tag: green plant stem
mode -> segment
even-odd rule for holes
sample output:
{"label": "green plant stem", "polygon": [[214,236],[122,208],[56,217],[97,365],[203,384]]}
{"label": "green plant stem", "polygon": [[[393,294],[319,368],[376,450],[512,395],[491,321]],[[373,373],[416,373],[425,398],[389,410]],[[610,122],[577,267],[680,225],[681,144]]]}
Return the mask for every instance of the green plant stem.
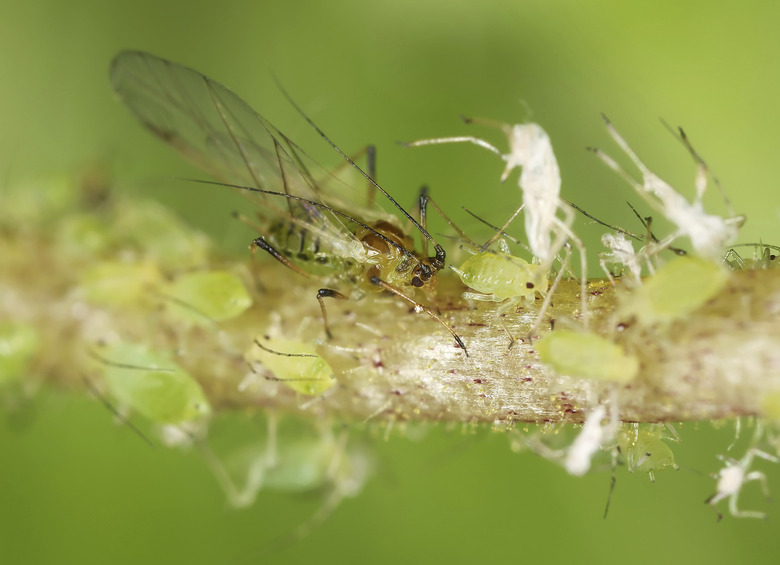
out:
{"label": "green plant stem", "polygon": [[[761,414],[763,397],[780,389],[780,269],[733,272],[724,290],[691,316],[665,327],[643,328],[615,312],[622,290],[605,281],[589,282],[590,331],[606,336],[640,359],[640,375],[624,386],[555,374],[540,362],[527,335],[536,317],[535,304],[497,318],[495,303],[480,303],[474,309],[461,298],[464,288],[456,277],[443,272],[434,297],[442,317],[466,343],[468,358],[445,328],[424,314],[414,314],[399,299],[372,292],[359,301],[328,301],[327,306],[334,338],[325,340],[314,284],[267,258],[226,259],[210,252],[199,268],[239,271],[253,294],[254,305],[237,319],[204,327],[177,323],[164,314],[168,298],[150,290],[139,303],[98,307],[84,298],[79,277],[83,270],[108,256],[83,252],[77,256],[63,249],[54,230],[5,230],[0,249],[0,318],[33,326],[43,338],[22,386],[28,390],[41,386],[83,387],[84,378],[95,374],[95,362],[88,353],[101,341],[119,339],[140,342],[175,353],[176,361],[198,378],[216,411],[267,408],[314,417],[330,416],[347,421],[457,422],[509,424],[515,422],[582,422],[591,407],[616,394],[621,420],[637,422],[689,421]],[[244,357],[255,338],[270,334],[319,343],[318,351],[334,369],[335,384],[319,397],[303,397],[256,365],[251,370]],[[582,328],[577,282],[563,281],[535,339],[554,328]],[[171,268],[160,262],[160,269],[170,274]],[[517,338],[511,348],[509,334]]]}

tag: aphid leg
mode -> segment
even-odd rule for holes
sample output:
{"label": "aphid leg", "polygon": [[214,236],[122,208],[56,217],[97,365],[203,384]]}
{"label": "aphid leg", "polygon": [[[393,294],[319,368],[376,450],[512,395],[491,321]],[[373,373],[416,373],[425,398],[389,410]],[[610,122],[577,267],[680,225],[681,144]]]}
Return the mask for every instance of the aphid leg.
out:
{"label": "aphid leg", "polygon": [[350,477],[342,477],[343,472],[342,467],[344,458],[348,457],[347,448],[348,432],[345,428],[336,440],[326,474],[329,491],[321,505],[308,519],[293,530],[276,538],[263,548],[258,556],[266,557],[305,538],[320,526],[336,509],[345,498],[355,495]]}
{"label": "aphid leg", "polygon": [[519,214],[524,208],[525,204],[523,204],[517,208],[515,212],[511,215],[500,229],[495,231],[494,235],[484,243],[480,249],[480,251],[485,251],[494,243],[498,240],[512,222]]}
{"label": "aphid leg", "polygon": [[371,283],[405,300],[412,305],[416,313],[425,313],[438,322],[449,331],[457,343],[459,347],[463,350],[467,357],[469,356],[466,346],[458,334],[444,321],[435,313],[431,310],[405,294],[399,289],[376,276],[370,278]]}
{"label": "aphid leg", "polygon": [[[420,189],[418,196],[418,200],[419,220],[420,224],[424,229],[428,230],[427,219],[427,206],[430,200],[427,186],[423,185]],[[421,244],[422,252],[423,256],[428,256],[428,241],[423,236]]]}
{"label": "aphid leg", "polygon": [[544,315],[552,300],[552,298],[563,275],[566,270],[565,266],[567,265],[571,254],[571,247],[566,244],[567,253],[563,261],[561,268],[558,272],[551,286],[548,290],[543,301],[536,319],[532,327],[527,334],[528,343],[533,343],[533,336],[539,328],[543,319]]}
{"label": "aphid leg", "polygon": [[[574,232],[571,228],[574,220],[574,210],[570,208],[563,202],[559,202],[558,208],[564,213],[565,217],[562,221],[557,216],[553,216],[552,220],[557,229],[557,235],[551,246],[551,257],[555,256],[561,248],[568,243],[573,243],[579,252],[580,258],[580,287],[581,309],[585,329],[588,329],[589,323],[589,315],[587,305],[587,262],[586,249],[582,241]],[[548,294],[551,296],[557,283]],[[563,264],[560,272],[564,270]],[[540,316],[544,313],[543,309]]]}
{"label": "aphid leg", "polygon": [[[262,236],[253,241],[250,247],[253,253],[259,248],[269,253],[273,258],[294,271],[308,278],[317,278],[293,263],[285,256],[268,243]],[[327,298],[346,299],[347,297],[342,293],[332,289],[323,288],[318,291],[316,297],[320,306],[322,313],[325,332],[328,339],[332,339],[332,335],[329,325],[325,306],[323,298]]]}
{"label": "aphid leg", "polygon": [[252,241],[250,245],[250,251],[254,254],[258,248],[263,250],[270,254],[275,259],[290,269],[303,276],[309,278],[317,278],[302,269],[291,261],[283,254],[277,250],[265,240],[265,238],[261,236]]}
{"label": "aphid leg", "polygon": [[511,332],[508,327],[505,323],[503,319],[503,314],[508,310],[516,306],[517,302],[509,299],[506,303],[498,307],[496,311],[496,317],[498,318],[499,322],[510,340],[510,342],[507,349],[511,349],[515,343],[516,339]]}
{"label": "aphid leg", "polygon": [[[427,206],[430,205],[449,226],[456,232],[459,237],[469,244],[476,247],[476,243],[472,241],[466,233],[460,228],[455,223],[429,195],[427,187],[423,186],[420,191],[419,200],[419,205],[421,212],[421,222],[427,222]],[[423,244],[424,248],[427,248],[425,240],[423,238]],[[427,251],[425,253],[427,256]]]}
{"label": "aphid leg", "polygon": [[367,183],[366,204],[367,208],[372,208],[374,204],[376,189],[371,180],[376,181],[377,177],[376,166],[376,146],[368,144],[354,154],[348,156],[349,161],[343,160],[334,168],[330,172],[330,176],[337,176],[343,171],[349,169],[353,166],[350,162],[355,163],[360,160],[361,157],[365,156],[365,171],[369,178]]}
{"label": "aphid leg", "polygon": [[124,415],[111,404],[105,397],[86,376],[83,376],[84,383],[87,388],[118,420],[124,424],[149,446],[153,448],[155,447],[154,443],[137,427]]}
{"label": "aphid leg", "polygon": [[617,478],[617,472],[618,456],[620,452],[620,446],[615,446],[611,451],[611,477],[609,490],[604,512],[603,519],[607,519],[612,497],[616,486]]}
{"label": "aphid leg", "polygon": [[332,339],[332,334],[329,325],[325,306],[323,298],[327,298],[346,299],[347,297],[342,293],[332,289],[323,288],[318,291],[316,296],[321,308],[326,335],[328,339]]}

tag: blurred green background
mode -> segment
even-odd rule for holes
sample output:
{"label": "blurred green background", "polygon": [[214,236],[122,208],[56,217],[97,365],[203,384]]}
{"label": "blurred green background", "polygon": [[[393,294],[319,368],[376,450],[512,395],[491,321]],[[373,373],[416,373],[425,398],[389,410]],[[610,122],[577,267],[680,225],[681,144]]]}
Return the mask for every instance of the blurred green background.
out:
{"label": "blurred green background", "polygon": [[[326,165],[338,161],[297,118],[269,78],[274,72],[302,107],[349,153],[371,142],[379,147],[379,180],[407,204],[424,181],[460,222],[460,204],[495,220],[519,201],[515,181],[499,187],[500,163],[490,154],[468,145],[404,150],[394,141],[473,132],[502,143],[496,132],[469,129],[458,120],[461,113],[517,123],[528,119],[526,105],[551,136],[564,178],[563,195],[606,220],[631,225],[628,188],[583,148],[596,145],[617,154],[598,117],[604,111],[654,170],[692,195],[694,166],[682,147],[661,127],[658,118],[683,126],[729,192],[737,210],[748,216],[741,240],[777,243],[779,206],[775,191],[780,49],[780,4],[765,2],[481,2],[311,2],[49,1],[0,4],[0,169],[8,182],[49,171],[73,171],[96,159],[113,167],[118,189],[149,195],[178,209],[188,221],[207,230],[236,254],[245,251],[246,239],[237,238],[228,216],[236,201],[223,192],[167,180],[172,175],[197,175],[142,129],[114,99],[107,80],[108,61],[122,48],[142,49],[191,66],[229,86]],[[677,453],[681,471],[661,474],[656,483],[620,472],[609,519],[601,520],[609,484],[609,470],[578,479],[529,454],[513,454],[501,434],[466,435],[435,429],[420,443],[395,436],[379,446],[381,470],[359,498],[346,501],[329,520],[303,541],[273,556],[273,562],[380,563],[435,561],[462,563],[509,560],[654,563],[669,561],[776,563],[780,510],[771,507],[769,522],[728,519],[719,524],[702,501],[715,489],[709,474],[732,439],[732,427],[714,432],[704,425],[685,427]],[[229,511],[215,483],[196,457],[146,446],[113,423],[102,407],[89,399],[43,395],[25,427],[0,422],[0,561],[4,563],[236,563],[276,536],[294,529],[316,509],[319,500],[265,493],[250,511]],[[766,507],[754,486],[741,501],[745,507]],[[578,228],[592,246],[602,230],[581,222]],[[780,471],[768,468],[770,486],[780,490]],[[721,212],[717,198],[707,200]]]}

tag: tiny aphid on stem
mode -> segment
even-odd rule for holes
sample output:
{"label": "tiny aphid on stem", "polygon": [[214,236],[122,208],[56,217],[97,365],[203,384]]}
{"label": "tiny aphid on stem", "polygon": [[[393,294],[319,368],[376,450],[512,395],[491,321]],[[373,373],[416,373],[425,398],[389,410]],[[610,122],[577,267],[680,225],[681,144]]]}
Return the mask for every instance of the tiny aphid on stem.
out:
{"label": "tiny aphid on stem", "polygon": [[[458,268],[450,266],[463,283],[476,292],[463,292],[463,298],[470,301],[482,301],[499,303],[495,313],[503,325],[502,315],[510,311],[523,301],[533,302],[537,293],[545,296],[548,286],[547,274],[540,265],[527,262],[522,258],[511,255],[505,239],[498,239],[499,250],[486,249],[476,250]],[[515,340],[504,325],[510,339],[510,348]]]}
{"label": "tiny aphid on stem", "polygon": [[[322,170],[306,156],[305,152],[229,89],[192,69],[142,52],[128,51],[119,54],[111,64],[111,84],[124,103],[146,128],[170,145],[195,165],[224,182],[199,181],[239,189],[258,196],[261,201],[262,235],[253,241],[252,250],[261,249],[286,266],[300,274],[326,284],[349,288],[346,294],[330,287],[321,289],[316,295],[322,309],[326,333],[330,335],[323,298],[357,298],[370,291],[390,293],[408,302],[416,312],[426,314],[447,329],[466,354],[465,345],[456,332],[432,309],[418,302],[413,296],[416,289],[423,289],[431,298],[436,273],[445,266],[446,253],[419,221],[414,218],[375,181],[372,174],[361,169],[344,153],[290,100],[307,122],[371,187],[361,210],[350,202],[344,187],[333,187],[340,180],[333,174],[324,173],[321,180],[310,172]],[[420,234],[423,241],[433,244],[434,256],[414,252],[413,241],[394,216],[384,213],[373,200],[374,191],[380,192]]]}
{"label": "tiny aphid on stem", "polygon": [[[571,228],[574,218],[574,212],[560,197],[561,176],[549,136],[542,127],[534,123],[511,125],[484,120],[465,119],[466,123],[482,123],[499,128],[506,134],[509,144],[509,153],[503,153],[488,141],[472,136],[462,136],[426,139],[402,144],[407,147],[451,143],[471,143],[497,154],[507,163],[501,178],[503,183],[515,168],[521,168],[518,184],[522,192],[526,235],[529,248],[540,264],[545,273],[549,272],[559,253],[569,241],[580,251],[581,273],[581,308],[586,326],[588,321],[586,296],[587,266],[584,246]],[[553,293],[551,291],[542,306],[536,322],[530,332],[529,337],[538,328]],[[558,216],[559,210],[563,217]]]}

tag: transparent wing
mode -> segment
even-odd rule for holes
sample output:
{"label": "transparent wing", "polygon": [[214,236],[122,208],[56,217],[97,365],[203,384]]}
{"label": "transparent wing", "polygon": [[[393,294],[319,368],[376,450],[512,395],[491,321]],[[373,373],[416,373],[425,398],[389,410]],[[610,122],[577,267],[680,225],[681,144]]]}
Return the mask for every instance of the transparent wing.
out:
{"label": "transparent wing", "polygon": [[264,205],[268,212],[286,217],[313,232],[327,242],[332,252],[342,256],[353,256],[363,248],[338,216],[311,202],[323,203],[321,191],[301,160],[301,152],[291,141],[229,89],[192,69],[143,52],[125,51],[116,56],[111,65],[110,75],[113,88],[124,103],[144,126],[183,155],[186,159],[207,173],[224,182],[287,194],[310,201],[264,195]]}

